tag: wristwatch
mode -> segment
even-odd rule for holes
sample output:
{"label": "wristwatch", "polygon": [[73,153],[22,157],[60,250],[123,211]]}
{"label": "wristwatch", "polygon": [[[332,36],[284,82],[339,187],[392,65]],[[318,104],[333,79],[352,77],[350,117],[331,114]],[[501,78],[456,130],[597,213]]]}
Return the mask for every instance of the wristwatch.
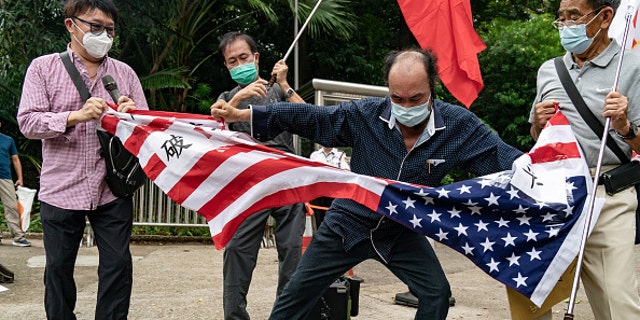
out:
{"label": "wristwatch", "polygon": [[630,123],[630,127],[629,132],[627,135],[623,135],[618,132],[614,130],[614,131],[616,134],[618,136],[623,139],[628,140],[635,138],[638,134],[638,126],[631,122]]}
{"label": "wristwatch", "polygon": [[285,96],[287,99],[292,97],[294,95],[295,91],[294,89],[290,87],[291,88],[287,89],[287,92],[286,90]]}

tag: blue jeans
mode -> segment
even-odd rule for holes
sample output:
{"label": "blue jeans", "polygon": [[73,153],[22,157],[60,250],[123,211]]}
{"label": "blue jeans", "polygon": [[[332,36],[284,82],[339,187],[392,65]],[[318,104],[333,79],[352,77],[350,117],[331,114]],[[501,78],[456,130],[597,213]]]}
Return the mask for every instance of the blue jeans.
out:
{"label": "blue jeans", "polygon": [[419,304],[415,319],[446,319],[449,307],[448,299],[451,295],[448,281],[431,245],[425,237],[407,230],[399,236],[390,261],[386,263],[378,256],[370,241],[365,241],[357,245],[348,252],[345,251],[341,237],[323,224],[314,234],[311,242],[304,254],[298,267],[282,293],[277,298],[270,317],[271,320],[291,320],[304,319],[318,300],[333,281],[359,263],[367,259],[375,259],[384,265],[396,276],[405,283],[418,298]]}

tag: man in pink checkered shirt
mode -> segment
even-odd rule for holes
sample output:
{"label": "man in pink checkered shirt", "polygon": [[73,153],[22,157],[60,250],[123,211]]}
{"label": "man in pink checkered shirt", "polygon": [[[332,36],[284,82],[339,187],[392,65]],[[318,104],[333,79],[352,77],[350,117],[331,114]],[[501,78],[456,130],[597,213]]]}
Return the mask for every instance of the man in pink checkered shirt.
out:
{"label": "man in pink checkered shirt", "polygon": [[[46,261],[44,276],[45,288],[45,308],[48,319],[75,319],[76,288],[73,276],[74,265],[88,217],[94,232],[100,256],[98,272],[99,279],[95,319],[127,319],[132,283],[132,265],[129,244],[132,222],[132,199],[115,197],[105,182],[106,169],[96,132],[97,120],[108,107],[106,102],[116,102],[120,112],[138,109],[149,109],[137,75],[128,65],[107,56],[116,32],[117,10],[111,0],[67,0],[64,9],[64,23],[71,40],[66,50],[91,96],[84,102],[66,69],[58,53],[42,56],[33,60],[26,73],[22,95],[17,116],[21,132],[28,138],[42,140],[42,165],[39,195]],[[99,79],[110,74],[116,81],[121,97],[116,101],[112,100]]]}

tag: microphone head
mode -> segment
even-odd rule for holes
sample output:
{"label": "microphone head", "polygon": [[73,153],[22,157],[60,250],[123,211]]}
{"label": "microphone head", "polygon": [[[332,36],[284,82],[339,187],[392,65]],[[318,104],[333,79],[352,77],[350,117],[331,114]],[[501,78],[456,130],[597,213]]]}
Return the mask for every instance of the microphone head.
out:
{"label": "microphone head", "polygon": [[117,85],[115,81],[112,76],[108,75],[104,75],[101,80],[104,86],[107,91],[116,90],[117,90]]}
{"label": "microphone head", "polygon": [[104,88],[106,89],[113,100],[115,104],[117,104],[120,97],[120,94],[115,81],[112,76],[108,75],[106,75],[100,80],[102,80]]}

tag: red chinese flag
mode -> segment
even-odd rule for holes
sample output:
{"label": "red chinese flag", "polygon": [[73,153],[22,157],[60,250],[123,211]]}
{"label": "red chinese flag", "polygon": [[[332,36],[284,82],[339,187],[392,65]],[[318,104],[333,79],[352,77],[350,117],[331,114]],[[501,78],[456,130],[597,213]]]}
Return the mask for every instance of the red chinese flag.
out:
{"label": "red chinese flag", "polygon": [[474,30],[469,0],[397,0],[409,28],[423,49],[430,48],[438,57],[439,76],[452,95],[468,108],[477,97],[484,86],[477,56],[480,51],[484,50],[486,46]]}

